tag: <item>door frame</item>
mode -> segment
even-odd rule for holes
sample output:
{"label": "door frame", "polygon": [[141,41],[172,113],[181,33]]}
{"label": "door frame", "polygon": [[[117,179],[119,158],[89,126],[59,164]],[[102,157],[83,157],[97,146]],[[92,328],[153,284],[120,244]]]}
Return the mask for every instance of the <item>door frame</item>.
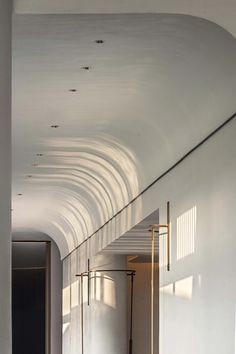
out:
{"label": "door frame", "polygon": [[43,240],[22,240],[18,239],[20,240],[12,240],[12,244],[15,243],[44,243],[46,246],[46,260],[45,265],[46,269],[45,280],[45,353],[47,354],[51,354],[51,241]]}

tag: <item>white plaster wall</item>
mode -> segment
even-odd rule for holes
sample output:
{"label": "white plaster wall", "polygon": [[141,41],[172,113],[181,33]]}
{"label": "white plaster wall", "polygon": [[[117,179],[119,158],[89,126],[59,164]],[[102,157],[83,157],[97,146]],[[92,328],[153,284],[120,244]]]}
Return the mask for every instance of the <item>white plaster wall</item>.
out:
{"label": "white plaster wall", "polygon": [[[236,148],[235,138],[236,134],[236,120],[234,119],[214,135],[173,170],[152,187],[140,198],[104,228],[103,232],[98,233],[90,241],[94,251],[107,245],[122,230],[124,231],[142,220],[158,208],[160,208],[160,223],[166,222],[166,201],[171,201],[172,245],[172,259],[171,272],[167,273],[166,267],[162,267],[160,280],[162,289],[160,305],[160,354],[200,354],[235,354],[235,309],[236,287],[235,272],[236,266],[235,253],[236,245],[235,236],[236,162],[235,164]],[[161,253],[161,263],[166,252],[165,243],[160,245]],[[179,248],[177,260],[177,218],[179,225],[178,230]],[[196,226],[193,228],[193,221],[196,217]]]}
{"label": "white plaster wall", "polygon": [[11,134],[10,130],[11,124],[11,0],[0,0],[0,86],[0,170],[0,315],[1,319],[0,324],[0,354],[11,354],[11,291],[10,287],[11,271],[11,235],[10,231],[11,187]]}
{"label": "white plaster wall", "polygon": [[[87,282],[87,278],[84,277],[83,307],[84,313],[84,353],[95,354],[103,353],[122,354],[127,353],[127,280],[125,274],[113,273],[108,272],[106,273],[97,273],[97,275],[92,274],[90,282],[91,286],[90,306],[88,306]],[[63,354],[77,354],[82,352],[81,345],[81,282],[75,275],[87,270],[87,260],[90,253],[85,243],[78,251],[74,251],[63,263]],[[108,256],[98,255],[91,258],[91,268],[110,269],[126,269],[126,257],[120,256]]]}
{"label": "white plaster wall", "polygon": [[236,149],[235,137],[236,133],[236,123],[234,119],[191,155],[155,185],[146,192],[142,199],[142,219],[160,206],[160,222],[164,223],[166,219],[166,201],[170,200],[171,204],[172,254],[171,272],[167,273],[165,265],[166,259],[165,238],[163,238],[160,247],[161,276],[160,319],[160,354],[200,354],[235,354],[235,310],[236,288],[235,272],[236,268],[235,250],[236,248],[235,233],[236,165],[235,161]]}
{"label": "white plaster wall", "polygon": [[[157,195],[160,201],[170,199],[171,203],[172,250],[172,259],[171,272],[167,273],[164,266],[161,270],[161,345],[160,354],[167,354],[200,354],[235,354],[236,306],[236,260],[235,256],[236,242],[235,233],[236,165],[235,161],[236,147],[235,139],[236,133],[236,122],[234,121],[217,134],[214,138],[203,146],[164,180],[160,185]],[[161,249],[162,257],[166,250],[162,242]],[[162,220],[164,220],[164,209],[162,209]]]}

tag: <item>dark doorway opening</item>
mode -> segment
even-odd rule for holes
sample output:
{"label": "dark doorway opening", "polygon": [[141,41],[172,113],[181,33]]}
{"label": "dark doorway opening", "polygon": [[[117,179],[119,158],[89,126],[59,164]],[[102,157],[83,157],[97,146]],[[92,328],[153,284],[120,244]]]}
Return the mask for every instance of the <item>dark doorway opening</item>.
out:
{"label": "dark doorway opening", "polygon": [[12,337],[13,349],[13,354],[49,354],[47,341],[48,319],[48,301],[50,288],[48,288],[50,271],[49,262],[50,246],[50,242],[30,242],[13,242],[12,251],[12,327],[13,333]]}

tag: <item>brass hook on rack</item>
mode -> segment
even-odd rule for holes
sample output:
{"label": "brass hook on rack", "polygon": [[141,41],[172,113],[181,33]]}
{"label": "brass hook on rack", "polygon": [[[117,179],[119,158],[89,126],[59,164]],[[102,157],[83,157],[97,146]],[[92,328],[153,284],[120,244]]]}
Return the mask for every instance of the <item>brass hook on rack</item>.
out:
{"label": "brass hook on rack", "polygon": [[[167,223],[165,224],[154,224],[150,225],[150,229],[152,242],[152,256],[153,256],[155,249],[154,251],[155,243],[155,232],[157,232],[159,236],[164,235],[168,236],[167,237],[167,271],[170,271],[170,203],[168,200],[167,205]],[[166,231],[167,232],[161,233],[160,234],[160,229],[165,227]]]}

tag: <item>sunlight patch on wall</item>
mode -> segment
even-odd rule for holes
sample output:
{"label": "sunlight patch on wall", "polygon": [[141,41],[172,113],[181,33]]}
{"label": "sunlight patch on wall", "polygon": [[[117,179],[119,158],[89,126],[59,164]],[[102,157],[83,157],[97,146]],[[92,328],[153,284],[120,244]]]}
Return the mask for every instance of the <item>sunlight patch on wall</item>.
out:
{"label": "sunlight patch on wall", "polygon": [[202,277],[199,273],[198,278],[198,285],[200,289],[202,286]]}
{"label": "sunlight patch on wall", "polygon": [[160,293],[170,295],[174,295],[177,297],[187,299],[189,300],[192,299],[193,287],[193,276],[191,276],[177,281],[173,283],[171,283],[160,288]]}
{"label": "sunlight patch on wall", "polygon": [[104,304],[105,304],[113,308],[116,308],[116,297],[115,284],[113,279],[109,277],[105,276],[104,279]]}
{"label": "sunlight patch on wall", "polygon": [[106,305],[113,308],[116,308],[116,289],[114,280],[110,277],[106,275],[100,274],[102,273],[97,272],[96,275],[92,276],[90,280],[91,282],[91,295],[92,299],[97,301],[102,302]]}
{"label": "sunlight patch on wall", "polygon": [[179,297],[187,299],[191,299],[192,298],[193,286],[193,276],[192,276],[185,278],[176,282],[175,283],[175,294],[178,298]]}
{"label": "sunlight patch on wall", "polygon": [[63,323],[63,336],[69,328],[70,324],[68,321],[67,323]]}
{"label": "sunlight patch on wall", "polygon": [[160,292],[166,294],[173,295],[174,291],[174,286],[172,282],[171,284],[169,284],[165,286],[160,288]]}
{"label": "sunlight patch on wall", "polygon": [[181,215],[177,218],[177,260],[179,260],[189,255],[194,253],[195,247],[196,226],[197,210],[196,205],[189,210]]}
{"label": "sunlight patch on wall", "polygon": [[70,312],[70,286],[67,286],[67,287],[63,289],[63,309],[62,314],[63,312],[63,317],[69,314]]}
{"label": "sunlight patch on wall", "polygon": [[[87,276],[83,276],[83,285],[81,287],[81,292],[80,297],[81,295],[81,300],[79,301],[84,304],[88,302],[88,278]],[[80,283],[81,285],[81,281],[80,279]],[[82,296],[83,294],[83,298]]]}
{"label": "sunlight patch on wall", "polygon": [[96,272],[94,276],[91,278],[93,279],[91,287],[92,296],[92,300],[93,299],[97,301],[101,301],[101,273],[97,272]]}
{"label": "sunlight patch on wall", "polygon": [[76,281],[75,282],[71,284],[71,308],[74,308],[78,306],[79,304],[79,282],[78,280]]}

